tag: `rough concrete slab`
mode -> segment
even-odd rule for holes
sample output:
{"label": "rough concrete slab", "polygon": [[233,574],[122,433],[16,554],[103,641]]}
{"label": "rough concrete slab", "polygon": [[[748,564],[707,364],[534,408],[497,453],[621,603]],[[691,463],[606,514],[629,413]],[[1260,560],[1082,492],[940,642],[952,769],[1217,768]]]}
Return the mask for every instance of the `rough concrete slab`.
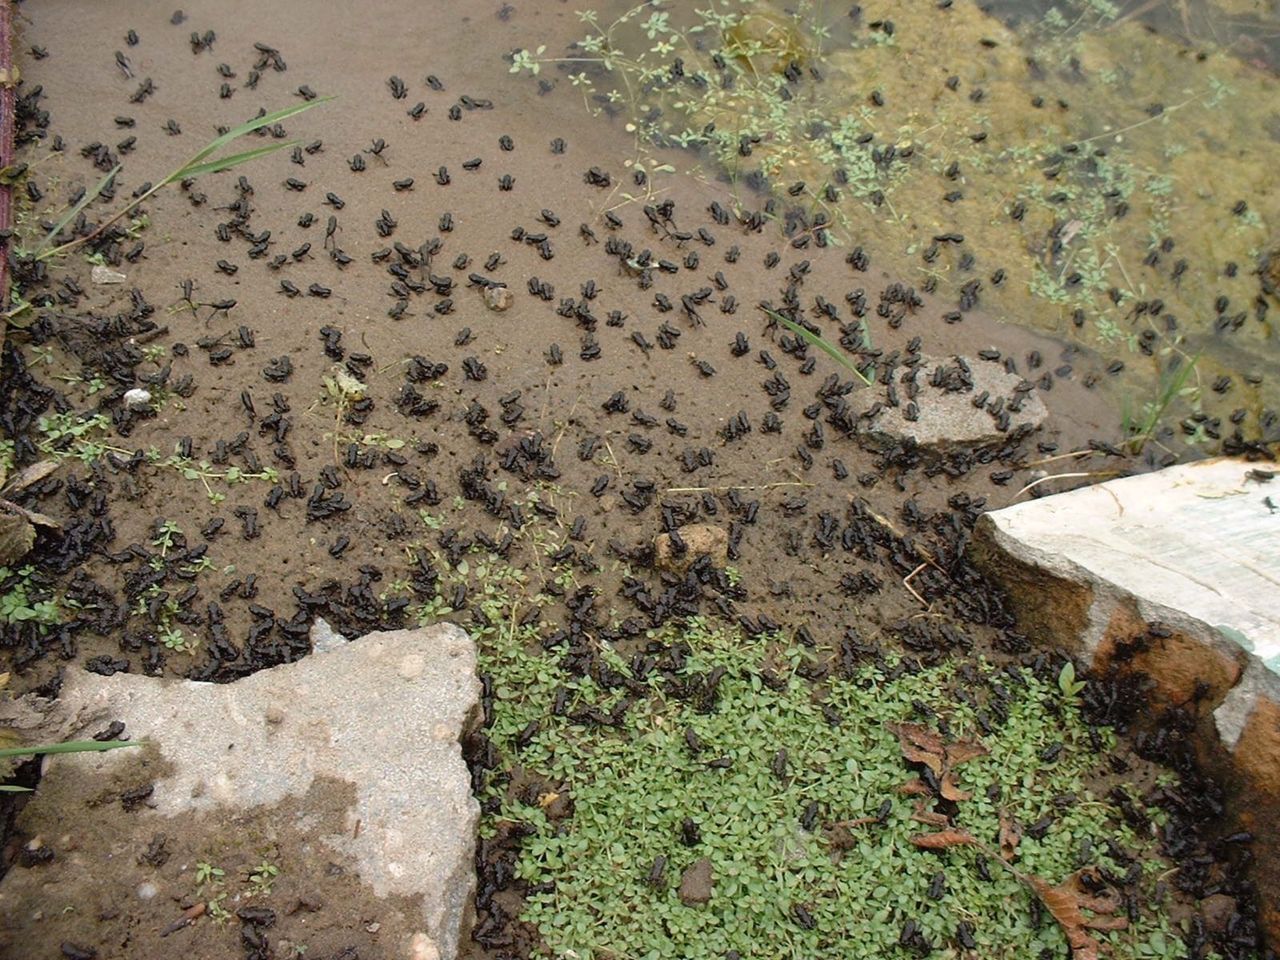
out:
{"label": "rough concrete slab", "polygon": [[[148,742],[153,789],[135,816],[138,842],[121,847],[144,849],[157,830],[194,829],[197,823],[226,824],[246,810],[294,809],[293,817],[378,896],[420,904],[416,923],[389,956],[454,957],[474,882],[473,855],[478,811],[459,744],[477,709],[476,650],[468,635],[450,624],[427,628],[372,634],[226,685],[160,680],[124,674],[105,677],[85,672],[69,672],[58,700],[6,706],[5,724],[39,731],[40,739],[88,738],[114,720],[123,721],[129,738]],[[59,781],[74,779],[79,795],[95,784],[110,783],[143,752],[122,750],[104,754],[49,758],[41,786],[28,808],[37,821],[42,800],[59,797]],[[31,914],[49,874],[13,869],[0,884],[0,912]],[[353,798],[342,815],[324,820],[298,803],[320,783],[343,783]]]}
{"label": "rough concrete slab", "polygon": [[1178,612],[1212,627],[1264,662],[1273,671],[1280,671],[1280,497],[1280,479],[1261,484],[1249,476],[1259,465],[1228,458],[1218,458],[1109,482],[1014,505],[986,516],[1010,546],[1053,557],[1056,565],[1070,564],[1099,581],[1152,604]]}
{"label": "rough concrete slab", "polygon": [[[1047,410],[1034,390],[1027,390],[1021,377],[1007,372],[997,364],[972,358],[924,357],[921,365],[898,376],[899,406],[884,408],[868,425],[871,435],[882,440],[913,439],[920,447],[939,453],[1000,442],[1012,431],[1023,425],[1038,426],[1047,418]],[[914,402],[909,399],[905,383],[913,376],[918,389]],[[906,419],[913,403],[916,420]]]}
{"label": "rough concrete slab", "polygon": [[1280,942],[1280,835],[1273,828],[1280,811],[1280,505],[1280,478],[1252,463],[1224,457],[1109,482],[1019,504],[982,516],[969,551],[976,564],[1005,589],[1021,629],[1039,643],[1080,656],[1095,674],[1140,674],[1147,689],[1148,709],[1138,724],[1171,708],[1181,710],[1194,724],[1187,734],[1198,762],[1224,788],[1226,827],[1254,834],[1252,877],[1259,893],[1259,919],[1271,938]]}

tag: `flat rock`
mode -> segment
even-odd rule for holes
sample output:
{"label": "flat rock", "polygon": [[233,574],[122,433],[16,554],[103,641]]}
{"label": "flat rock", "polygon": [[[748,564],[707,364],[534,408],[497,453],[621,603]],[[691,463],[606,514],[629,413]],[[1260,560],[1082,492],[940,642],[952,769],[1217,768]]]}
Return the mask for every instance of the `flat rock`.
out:
{"label": "flat rock", "polygon": [[[67,829],[52,845],[63,851],[94,851],[97,814],[67,814],[68,799],[91,798],[145,766],[149,789],[121,828],[134,836],[113,837],[113,850],[97,855],[135,858],[157,834],[179,836],[210,829],[231,845],[237,818],[263,811],[262,822],[298,830],[305,846],[323,848],[322,859],[357,877],[372,896],[399,905],[401,943],[384,942],[391,956],[455,956],[474,883],[473,859],[478,812],[459,742],[476,717],[479,693],[474,642],[456,626],[440,625],[427,628],[375,633],[225,685],[70,671],[57,701],[20,701],[0,706],[0,722],[44,739],[87,739],[114,720],[123,721],[129,739],[147,742],[143,749],[49,757],[42,782],[22,818],[40,830]],[[38,869],[12,869],[0,884],[0,914],[13,919],[13,936],[23,927],[42,942],[60,942],[58,900],[49,890],[71,892],[76,870],[91,875],[97,864],[78,864],[76,855],[63,853]],[[164,940],[145,948],[140,928],[136,957],[163,943],[180,953],[179,943]]]}
{"label": "flat rock", "polygon": [[[938,453],[1002,442],[1009,433],[1025,425],[1037,428],[1047,418],[1047,410],[1034,390],[1018,393],[1017,388],[1025,381],[995,363],[968,358],[926,356],[914,371],[918,390],[913,402],[908,395],[907,380],[913,373],[909,370],[895,376],[899,406],[886,406],[870,421],[868,431],[872,437],[882,442],[893,442],[910,439],[923,449]],[[911,402],[915,404],[915,420],[906,419]],[[1001,414],[1007,414],[1006,430],[1001,430]],[[974,400],[985,393],[983,405],[975,406]]]}

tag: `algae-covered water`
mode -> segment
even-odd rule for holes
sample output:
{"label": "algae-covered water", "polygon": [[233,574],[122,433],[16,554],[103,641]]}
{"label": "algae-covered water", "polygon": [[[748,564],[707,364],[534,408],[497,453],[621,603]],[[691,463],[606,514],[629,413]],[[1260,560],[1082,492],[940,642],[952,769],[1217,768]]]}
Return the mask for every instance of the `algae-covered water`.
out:
{"label": "algae-covered water", "polygon": [[[1062,339],[1062,357],[1016,357],[1019,371],[1049,387],[1055,376],[1081,378],[1070,362],[1079,352],[1098,352],[1112,378],[1102,377],[1121,435],[1157,438],[1165,460],[1215,448],[1234,432],[1265,438],[1276,430],[1276,282],[1280,277],[1276,149],[1280,136],[1280,13],[1275,2],[1195,3],[1019,0],[987,5],[945,2],[796,3],[620,4],[581,13],[583,38],[566,49],[517,52],[513,67],[581,92],[588,110],[612,116],[632,136],[627,159],[648,174],[632,195],[658,198],[667,171],[729,181],[746,209],[771,193],[773,214],[797,247],[831,243],[847,247],[853,274],[873,269],[952,304],[941,319],[956,323],[973,307]],[[686,171],[646,155],[653,143],[688,148]]]}

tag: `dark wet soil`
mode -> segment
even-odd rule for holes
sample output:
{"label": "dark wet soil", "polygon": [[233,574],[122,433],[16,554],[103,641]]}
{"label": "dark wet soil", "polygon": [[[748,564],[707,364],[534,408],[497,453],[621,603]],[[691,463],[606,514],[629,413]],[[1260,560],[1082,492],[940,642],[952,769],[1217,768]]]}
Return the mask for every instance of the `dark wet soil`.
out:
{"label": "dark wet soil", "polygon": [[[501,55],[534,37],[572,39],[578,20],[563,3],[470,5],[190,3],[179,25],[157,4],[48,2],[23,8],[21,150],[43,199],[25,207],[24,236],[57,218],[74,191],[120,160],[114,202],[90,205],[82,234],[132,193],[191,156],[224,126],[297,102],[302,86],[336,99],[282,124],[298,145],[148,201],[146,228],[90,245],[128,279],[121,285],[94,284],[81,251],[26,277],[32,309],[4,348],[0,411],[21,463],[38,460],[36,418],[63,411],[102,411],[112,423],[102,439],[116,449],[90,465],[71,459],[22,501],[64,523],[64,535],[43,535],[31,557],[37,582],[80,603],[63,627],[3,626],[3,657],[14,693],[56,690],[60,671],[87,668],[223,681],[306,655],[315,615],[350,635],[404,623],[430,584],[430,554],[459,557],[482,536],[530,572],[530,589],[563,595],[553,580],[568,569],[618,614],[617,638],[694,610],[735,620],[752,632],[803,625],[830,652],[853,624],[862,638],[927,659],[970,650],[1034,658],[1035,650],[961,552],[978,513],[1011,502],[1051,456],[1084,450],[1073,472],[1141,471],[1148,465],[1119,455],[1116,415],[1084,379],[1105,374],[1105,361],[972,310],[945,324],[942,305],[849,253],[709,211],[731,199],[708,182],[670,178],[652,198],[617,163],[624,130],[583,120],[574,98],[508,75]],[[1039,390],[1051,417],[1037,434],[1009,433],[982,450],[940,460],[905,446],[862,443],[860,413],[900,389],[918,354],[979,356],[1027,374],[1071,366]],[[133,895],[140,869],[132,853],[115,869],[97,858],[108,829],[75,855],[93,858],[96,895],[81,937],[104,956],[239,956],[239,923],[177,931],[158,948],[145,938],[182,914],[182,895],[158,896],[124,928],[107,905]],[[320,852],[264,898],[285,940],[305,920],[315,956],[382,956],[354,878],[328,875]],[[678,583],[646,567],[654,534],[695,521],[723,525],[741,587],[730,590],[705,571]],[[880,382],[863,390],[845,370],[768,323],[759,303],[801,311],[861,363],[877,362]],[[206,486],[131,452],[187,450],[195,461],[279,478]],[[535,523],[574,533],[570,549],[546,557],[529,538],[504,547],[499,536]],[[212,836],[174,829],[168,870],[177,878]],[[303,842],[284,821],[254,822],[234,825],[280,849]],[[340,371],[364,384],[365,398],[338,407],[326,382]],[[154,412],[128,412],[122,394],[142,384],[164,400]],[[1240,888],[1213,866],[1186,898]],[[166,649],[159,634],[166,624],[199,641],[193,654]],[[644,609],[622,586],[635,573],[659,598]],[[492,282],[510,287],[510,309],[490,310],[483,291]],[[156,584],[177,604],[167,621],[146,590]],[[154,543],[162,521],[181,528],[169,549]],[[28,870],[12,843],[4,865]],[[536,488],[543,508],[518,504]]]}
{"label": "dark wet soil", "polygon": [[[153,821],[154,831],[144,837],[135,826],[143,801],[137,798],[158,772],[142,760],[121,770],[119,782],[105,784],[71,776],[55,808],[60,815],[46,819],[24,818],[25,842],[8,854],[18,872],[6,887],[0,956],[15,958],[98,956],[153,958],[181,955],[206,960],[238,956],[295,957],[298,945],[309,955],[330,958],[396,956],[420,925],[421,905],[403,898],[379,898],[316,836],[343,832],[354,796],[351,784],[318,780],[305,796],[268,808],[250,808],[235,814],[194,815]],[[280,871],[273,877],[262,870],[264,862]]]}

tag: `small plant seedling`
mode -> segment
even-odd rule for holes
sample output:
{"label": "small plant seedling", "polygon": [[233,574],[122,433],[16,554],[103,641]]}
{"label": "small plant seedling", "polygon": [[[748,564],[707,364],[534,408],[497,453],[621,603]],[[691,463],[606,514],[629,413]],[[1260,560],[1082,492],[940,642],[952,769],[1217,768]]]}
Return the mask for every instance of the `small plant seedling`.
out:
{"label": "small plant seedling", "polygon": [[209,899],[206,903],[206,910],[209,916],[218,924],[222,924],[231,919],[233,915],[222,904],[228,895],[225,891]]}
{"label": "small plant seedling", "polygon": [[188,652],[196,646],[198,641],[185,636],[180,628],[171,625],[163,628],[157,637],[166,648],[178,653]]}
{"label": "small plant seedling", "polygon": [[34,582],[35,568],[29,565],[16,568],[0,567],[0,585],[4,585],[0,597],[0,623],[11,624],[35,622],[45,629],[61,622],[62,614],[58,602],[53,598],[37,599],[42,589]]}
{"label": "small plant seedling", "polygon": [[270,894],[272,886],[279,873],[279,867],[264,857],[259,865],[253,869],[249,876],[250,882],[253,886],[254,892],[264,895]]}
{"label": "small plant seedling", "polygon": [[1074,701],[1086,685],[1085,681],[1077,681],[1074,664],[1070,659],[1064,665],[1058,675],[1058,686],[1064,698],[1069,701]]}
{"label": "small plant seedling", "polygon": [[225,877],[225,870],[214,865],[210,862],[206,861],[199,861],[196,865],[196,882],[198,886],[203,886],[207,884],[219,882]]}

